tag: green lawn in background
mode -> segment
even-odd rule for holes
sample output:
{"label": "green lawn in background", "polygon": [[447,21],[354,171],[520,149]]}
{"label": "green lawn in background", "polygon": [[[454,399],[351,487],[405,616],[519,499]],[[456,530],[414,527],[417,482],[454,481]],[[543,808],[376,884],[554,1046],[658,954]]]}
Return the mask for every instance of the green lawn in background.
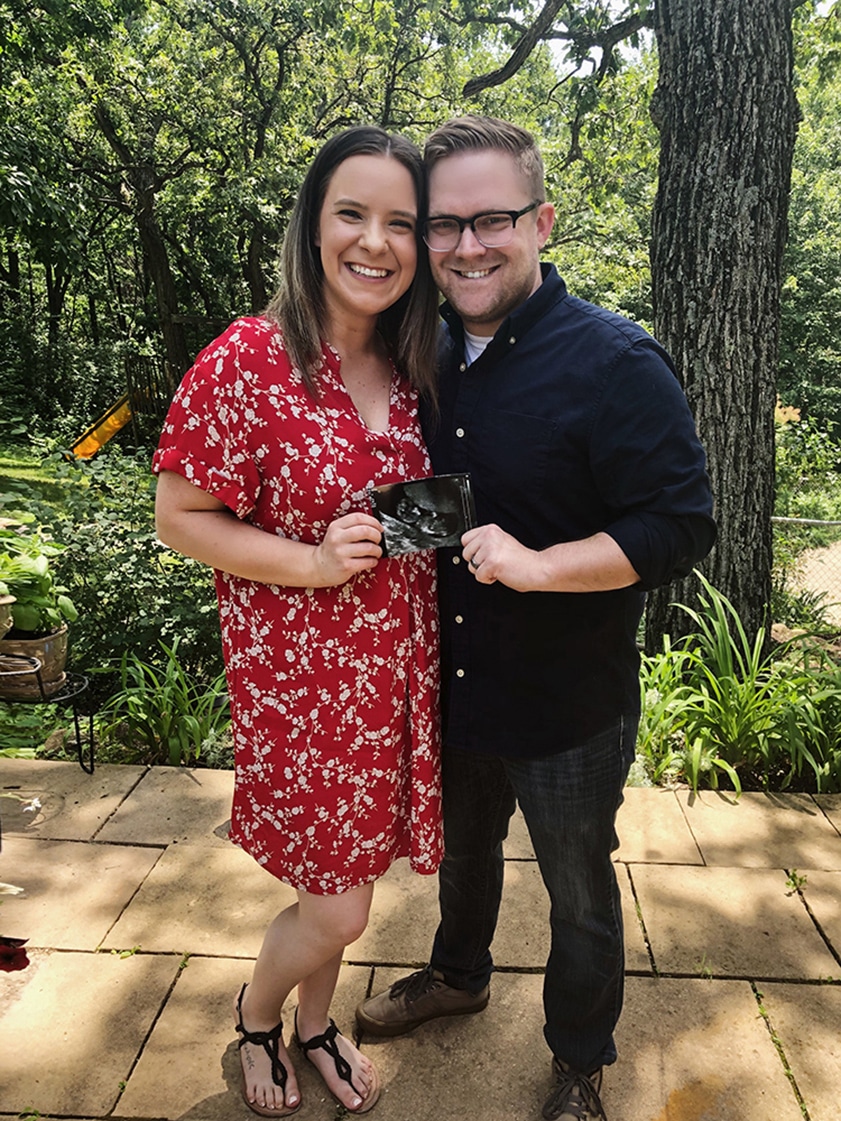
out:
{"label": "green lawn in background", "polygon": [[27,448],[10,445],[0,445],[0,491],[19,491],[21,485],[30,490],[35,496],[48,503],[55,505],[62,501],[62,487],[54,482],[54,472],[50,466],[45,466],[40,456]]}

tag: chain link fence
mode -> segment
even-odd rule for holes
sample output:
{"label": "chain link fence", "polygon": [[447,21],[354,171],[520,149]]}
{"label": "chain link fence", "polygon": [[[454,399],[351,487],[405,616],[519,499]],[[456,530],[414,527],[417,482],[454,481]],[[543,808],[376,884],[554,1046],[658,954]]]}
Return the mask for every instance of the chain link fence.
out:
{"label": "chain link fence", "polygon": [[789,615],[778,620],[793,625],[817,626],[822,629],[841,631],[841,521],[826,521],[805,518],[773,517],[776,597],[775,615]]}

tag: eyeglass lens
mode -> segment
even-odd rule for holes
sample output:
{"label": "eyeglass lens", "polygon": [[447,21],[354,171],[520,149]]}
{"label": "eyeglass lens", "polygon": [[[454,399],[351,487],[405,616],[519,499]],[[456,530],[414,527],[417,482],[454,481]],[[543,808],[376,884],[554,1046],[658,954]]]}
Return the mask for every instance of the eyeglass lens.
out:
{"label": "eyeglass lens", "polygon": [[[510,214],[506,213],[487,214],[477,218],[472,222],[472,227],[478,240],[487,247],[498,247],[510,241],[513,233],[514,225]],[[433,248],[454,248],[460,241],[462,234],[462,226],[456,220],[443,218],[434,220],[427,223],[425,234],[426,241]]]}

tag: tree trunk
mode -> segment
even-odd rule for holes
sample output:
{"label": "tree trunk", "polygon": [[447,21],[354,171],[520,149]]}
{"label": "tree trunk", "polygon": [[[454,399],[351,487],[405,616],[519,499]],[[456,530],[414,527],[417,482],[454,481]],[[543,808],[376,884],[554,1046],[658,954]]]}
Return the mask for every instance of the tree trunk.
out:
{"label": "tree trunk", "polygon": [[265,241],[262,224],[255,217],[252,221],[251,233],[247,245],[247,253],[244,265],[244,277],[249,287],[251,302],[251,310],[253,314],[262,313],[269,301],[269,296],[267,292],[262,262],[262,257]]}
{"label": "tree trunk", "polygon": [[167,360],[177,383],[191,364],[183,326],[177,319],[179,311],[178,297],[165,242],[155,211],[156,196],[162,182],[152,163],[132,153],[120,136],[119,130],[106,105],[100,101],[94,105],[94,118],[105,139],[120,160],[122,171],[134,193],[134,213],[146,270],[154,289],[159,322]]}
{"label": "tree trunk", "polygon": [[159,322],[167,359],[177,383],[191,364],[183,326],[178,320],[179,304],[166,246],[155,212],[156,191],[154,185],[154,174],[152,170],[141,166],[132,178],[136,197],[136,223],[143,252],[145,268],[154,288]]}
{"label": "tree trunk", "polygon": [[[656,0],[655,26],[659,55],[659,80],[650,111],[661,136],[659,186],[654,208],[651,254],[655,333],[674,358],[707,451],[719,530],[717,545],[702,567],[707,578],[735,605],[751,638],[769,623],[772,558],[771,519],[774,501],[774,408],[779,329],[782,257],[785,243],[789,184],[798,113],[792,82],[791,0]],[[696,582],[691,578],[651,594],[647,613],[646,646],[650,652],[660,648],[665,632],[675,637],[691,629],[691,620],[672,603],[695,603]]]}

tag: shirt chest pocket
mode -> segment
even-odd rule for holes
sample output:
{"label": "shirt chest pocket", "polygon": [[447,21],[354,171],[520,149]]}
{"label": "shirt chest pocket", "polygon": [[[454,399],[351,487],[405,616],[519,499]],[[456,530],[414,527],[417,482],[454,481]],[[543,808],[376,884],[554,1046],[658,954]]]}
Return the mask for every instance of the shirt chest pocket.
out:
{"label": "shirt chest pocket", "polygon": [[477,478],[482,480],[482,490],[491,495],[526,495],[533,489],[543,489],[547,484],[558,434],[556,421],[502,410],[487,410],[475,418],[470,446],[470,456],[475,465]]}

